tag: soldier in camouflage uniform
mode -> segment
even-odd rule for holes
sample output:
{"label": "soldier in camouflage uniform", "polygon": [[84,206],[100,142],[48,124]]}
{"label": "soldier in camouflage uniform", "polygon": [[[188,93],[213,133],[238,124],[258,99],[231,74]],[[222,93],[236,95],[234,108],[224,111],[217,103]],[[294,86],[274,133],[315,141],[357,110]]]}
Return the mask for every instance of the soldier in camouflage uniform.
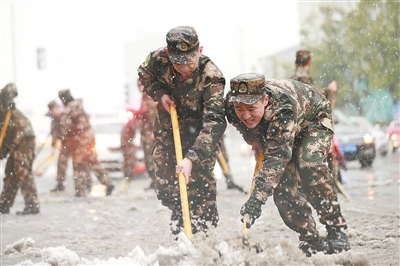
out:
{"label": "soldier in camouflage uniform", "polygon": [[[61,141],[61,115],[64,109],[54,100],[48,103],[49,112],[45,115],[51,117],[51,127],[50,134],[52,138],[52,142],[51,145],[53,149],[52,154],[56,153],[57,146],[56,148],[57,141]],[[68,163],[68,159],[70,156],[68,153],[68,151],[64,145],[60,146],[57,165],[57,177],[56,175],[57,184],[55,188],[51,190],[51,192],[64,191],[65,189],[63,182],[65,179],[66,170]]]}
{"label": "soldier in camouflage uniform", "polygon": [[[234,125],[242,135],[245,141],[253,147],[253,151],[264,154],[262,167],[255,177],[255,186],[248,200],[240,210],[243,220],[249,228],[261,214],[261,207],[266,201],[268,197],[273,195],[275,203],[283,220],[288,227],[299,233],[300,247],[307,256],[319,251],[327,253],[338,252],[351,249],[344,230],[348,227],[341,213],[336,194],[332,186],[332,174],[327,165],[326,155],[330,147],[333,134],[331,107],[329,101],[315,88],[300,82],[292,80],[265,80],[263,75],[254,73],[238,75],[231,80],[231,89],[225,100],[225,108],[228,121]],[[318,215],[321,223],[325,225],[328,232],[326,242],[321,238],[312,215],[312,211],[300,192],[300,188],[305,194]]]}
{"label": "soldier in camouflage uniform", "polygon": [[[162,204],[172,210],[171,221],[171,231],[175,236],[183,229],[183,225],[178,178],[179,173],[182,172],[186,178],[189,206],[193,233],[206,232],[211,225],[216,227],[219,219],[216,201],[216,181],[213,177],[213,171],[222,135],[226,127],[226,122],[223,109],[223,97],[225,78],[221,72],[208,56],[202,55],[202,51],[196,31],[191,27],[184,26],[171,29],[166,35],[167,47],[162,47],[150,53],[143,64],[139,66],[138,72],[140,80],[144,87],[144,92],[157,102],[157,120],[155,121],[153,159],[155,164],[156,178],[156,193]],[[180,130],[182,148],[184,159],[176,165],[173,133],[170,114],[170,105],[176,106]]]}
{"label": "soldier in camouflage uniform", "polygon": [[[309,85],[313,85],[314,82],[312,78],[309,74],[309,70],[310,70],[312,64],[311,55],[310,51],[306,50],[300,50],[296,52],[295,65],[296,69],[294,74],[288,78],[293,79]],[[337,85],[336,81],[332,81],[321,93],[322,93],[328,98],[329,95],[337,91]]]}
{"label": "soldier in camouflage uniform", "polygon": [[107,172],[99,163],[97,159],[97,153],[95,149],[95,134],[90,125],[88,116],[85,112],[81,100],[76,100],[71,96],[70,91],[68,89],[59,91],[59,97],[65,108],[61,116],[61,136],[62,144],[68,151],[72,158],[74,172],[76,195],[78,198],[86,195],[85,191],[91,183],[90,178],[90,169],[94,172],[98,172],[97,178],[102,184],[106,186],[106,196],[111,195],[114,186]]}
{"label": "soldier in camouflage uniform", "polygon": [[129,119],[129,120],[123,128],[121,132],[121,146],[122,152],[124,159],[124,163],[123,167],[124,177],[130,180],[133,178],[133,174],[134,166],[136,165],[137,161],[135,154],[137,152],[137,148],[132,141],[135,139],[136,131],[138,127],[138,123],[134,116],[133,118]]}
{"label": "soldier in camouflage uniform", "polygon": [[1,131],[5,125],[5,120],[8,109],[11,111],[11,116],[6,129],[0,152],[0,160],[8,156],[5,169],[4,185],[0,200],[0,213],[9,213],[10,206],[12,207],[19,188],[21,188],[21,193],[24,199],[25,206],[23,211],[17,211],[17,215],[39,214],[40,210],[40,205],[37,193],[37,189],[33,175],[32,167],[35,156],[35,148],[36,144],[34,132],[30,122],[26,116],[22,114],[20,110],[16,109],[14,99],[18,94],[15,84],[9,83],[0,91],[0,113]]}
{"label": "soldier in camouflage uniform", "polygon": [[144,159],[147,171],[151,179],[151,183],[149,188],[152,189],[155,187],[155,182],[156,178],[155,173],[155,169],[153,161],[152,154],[154,143],[154,121],[156,120],[157,112],[156,106],[157,104],[151,97],[143,93],[143,86],[139,79],[137,83],[139,91],[142,93],[141,106],[139,111],[137,114],[137,118],[139,122],[139,128],[141,136],[141,146],[144,152]]}

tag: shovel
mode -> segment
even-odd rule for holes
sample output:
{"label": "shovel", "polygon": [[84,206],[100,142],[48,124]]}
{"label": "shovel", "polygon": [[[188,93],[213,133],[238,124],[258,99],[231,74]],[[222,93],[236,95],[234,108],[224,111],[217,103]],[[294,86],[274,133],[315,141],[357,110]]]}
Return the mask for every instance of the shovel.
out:
{"label": "shovel", "polygon": [[[190,217],[187,191],[186,184],[186,180],[184,175],[181,171],[179,174],[179,180],[180,194],[182,211],[184,228],[186,235],[190,240],[192,237],[192,233]],[[171,105],[170,109],[174,140],[175,148],[176,159],[177,163],[183,160],[182,150],[178,120],[177,112],[175,106]]]}

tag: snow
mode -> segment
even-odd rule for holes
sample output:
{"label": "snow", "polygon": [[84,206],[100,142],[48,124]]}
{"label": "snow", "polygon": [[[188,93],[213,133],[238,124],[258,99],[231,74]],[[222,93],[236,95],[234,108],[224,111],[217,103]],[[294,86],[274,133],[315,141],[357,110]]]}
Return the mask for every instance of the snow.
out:
{"label": "snow", "polygon": [[[48,266],[75,265],[283,265],[399,265],[399,240],[400,236],[399,215],[399,152],[377,158],[371,169],[360,169],[358,162],[349,162],[346,174],[347,183],[343,185],[352,200],[348,200],[339,193],[339,199],[343,214],[348,223],[347,232],[352,250],[343,253],[328,255],[320,253],[308,258],[298,248],[299,243],[297,234],[288,228],[282,221],[271,198],[263,208],[262,215],[247,232],[243,232],[243,226],[239,218],[239,211],[248,196],[236,191],[227,189],[224,178],[217,166],[218,186],[217,202],[220,216],[219,226],[209,232],[208,238],[203,234],[195,234],[190,241],[182,232],[176,242],[171,238],[169,228],[170,211],[157,200],[154,191],[146,189],[151,181],[145,176],[132,181],[126,193],[121,191],[122,180],[114,179],[116,188],[111,196],[105,197],[105,188],[95,180],[94,185],[94,193],[85,198],[74,198],[72,177],[70,171],[66,183],[67,191],[52,194],[49,190],[55,186],[55,166],[47,171],[44,176],[36,178],[41,206],[41,214],[16,217],[15,212],[23,208],[22,195],[18,194],[10,214],[1,216],[1,265],[44,265]],[[255,158],[234,153],[232,145],[227,145],[231,154],[229,163],[235,182],[249,190]],[[316,218],[318,229],[323,237],[327,235],[325,229]]]}

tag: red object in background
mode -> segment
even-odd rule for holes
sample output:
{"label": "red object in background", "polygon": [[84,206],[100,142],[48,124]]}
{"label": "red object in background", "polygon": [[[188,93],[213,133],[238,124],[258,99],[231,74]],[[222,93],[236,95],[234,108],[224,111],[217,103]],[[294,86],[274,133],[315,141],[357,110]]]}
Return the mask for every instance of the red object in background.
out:
{"label": "red object in background", "polygon": [[400,141],[400,119],[399,119],[391,122],[387,128],[386,132],[387,132],[389,139],[393,148],[395,149],[399,147]]}
{"label": "red object in background", "polygon": [[143,174],[147,171],[146,165],[144,163],[140,163],[136,165],[135,165],[133,169],[133,175],[135,176]]}

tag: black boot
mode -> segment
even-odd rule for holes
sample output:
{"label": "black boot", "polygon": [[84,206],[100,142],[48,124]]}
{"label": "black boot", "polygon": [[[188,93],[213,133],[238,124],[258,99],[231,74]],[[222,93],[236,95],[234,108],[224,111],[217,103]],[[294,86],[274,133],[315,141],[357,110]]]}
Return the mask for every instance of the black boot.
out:
{"label": "black boot", "polygon": [[49,191],[54,192],[64,191],[65,189],[65,188],[62,183],[58,183],[54,189],[53,189]]}
{"label": "black boot", "polygon": [[35,210],[34,210],[31,208],[24,208],[24,210],[22,211],[18,211],[17,210],[16,215],[22,216],[23,215],[38,214],[40,212],[39,209]]}
{"label": "black boot", "polygon": [[327,243],[324,242],[323,239],[318,237],[318,238],[307,241],[304,241],[300,243],[299,247],[302,251],[307,257],[311,257],[313,255],[311,254],[315,254],[318,252],[322,252],[326,254],[330,254],[330,249]]}
{"label": "black boot", "polygon": [[111,194],[114,188],[114,185],[110,184],[112,185],[108,185],[108,187],[107,185],[106,196],[112,195]]}
{"label": "black boot", "polygon": [[10,210],[9,207],[3,206],[0,205],[0,212],[3,214],[9,214]]}
{"label": "black boot", "polygon": [[339,253],[344,250],[345,251],[350,250],[350,245],[348,239],[348,237],[345,232],[340,229],[342,228],[328,227],[327,230],[328,232],[327,241],[329,245],[331,253]]}

